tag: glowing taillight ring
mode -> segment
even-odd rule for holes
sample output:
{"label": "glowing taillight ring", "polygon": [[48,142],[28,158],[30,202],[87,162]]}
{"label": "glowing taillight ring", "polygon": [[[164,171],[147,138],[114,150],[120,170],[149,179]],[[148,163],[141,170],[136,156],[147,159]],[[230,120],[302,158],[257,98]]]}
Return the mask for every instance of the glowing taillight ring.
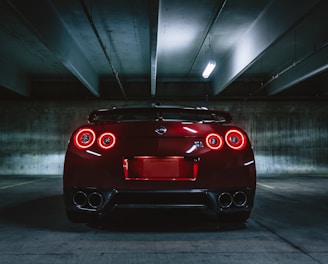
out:
{"label": "glowing taillight ring", "polygon": [[210,149],[214,150],[218,150],[222,148],[224,143],[224,142],[221,136],[215,133],[210,133],[212,134],[207,135],[206,140],[206,144]]}
{"label": "glowing taillight ring", "polygon": [[225,140],[228,146],[233,149],[236,150],[241,150],[245,148],[247,141],[246,143],[246,138],[244,134],[238,130],[234,129],[232,129],[227,132],[225,136]]}
{"label": "glowing taillight ring", "polygon": [[116,141],[116,138],[114,134],[106,132],[106,133],[101,134],[99,138],[98,139],[98,146],[101,148],[106,150],[111,148],[115,145]]}
{"label": "glowing taillight ring", "polygon": [[95,141],[96,137],[95,133],[93,130],[88,128],[83,128],[85,129],[80,129],[75,135],[73,139],[74,143],[75,146],[80,149],[86,149],[92,146]]}

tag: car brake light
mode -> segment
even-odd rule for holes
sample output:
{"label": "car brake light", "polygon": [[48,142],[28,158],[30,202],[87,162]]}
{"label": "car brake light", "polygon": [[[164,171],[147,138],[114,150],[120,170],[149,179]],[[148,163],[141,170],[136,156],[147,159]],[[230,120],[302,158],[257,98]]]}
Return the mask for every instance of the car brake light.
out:
{"label": "car brake light", "polygon": [[244,134],[238,130],[234,129],[232,129],[227,132],[225,136],[225,140],[228,146],[233,149],[236,150],[241,150],[245,148],[247,141],[246,143],[246,138]]}
{"label": "car brake light", "polygon": [[103,149],[106,150],[111,148],[115,145],[116,141],[116,138],[114,134],[106,132],[106,133],[101,134],[99,138],[98,139],[98,146]]}
{"label": "car brake light", "polygon": [[85,129],[80,129],[74,136],[73,141],[75,146],[80,149],[86,149],[90,147],[95,142],[96,136],[94,131],[93,130],[88,128],[83,128]]}
{"label": "car brake light", "polygon": [[214,133],[210,133],[206,138],[206,144],[210,149],[214,150],[218,150],[222,148],[224,143],[222,137],[219,135]]}

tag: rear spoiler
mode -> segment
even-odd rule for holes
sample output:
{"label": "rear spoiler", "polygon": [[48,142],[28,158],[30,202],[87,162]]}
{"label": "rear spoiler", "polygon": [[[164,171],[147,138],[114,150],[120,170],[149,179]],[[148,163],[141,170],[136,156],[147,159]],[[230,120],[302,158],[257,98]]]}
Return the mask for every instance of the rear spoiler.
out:
{"label": "rear spoiler", "polygon": [[[150,116],[155,113],[156,115],[156,120],[170,120],[171,118],[166,118],[164,114],[169,114],[186,115],[192,117],[190,120],[181,118],[182,121],[195,121],[205,123],[224,123],[226,124],[231,123],[232,119],[231,114],[225,111],[215,110],[208,110],[207,108],[201,107],[194,108],[188,107],[163,106],[149,107],[114,107],[110,109],[102,109],[96,110],[90,113],[88,117],[88,123],[116,122],[120,121],[117,117],[121,115],[145,114]],[[172,118],[177,120],[181,120],[178,118]],[[155,114],[154,117],[155,120]]]}

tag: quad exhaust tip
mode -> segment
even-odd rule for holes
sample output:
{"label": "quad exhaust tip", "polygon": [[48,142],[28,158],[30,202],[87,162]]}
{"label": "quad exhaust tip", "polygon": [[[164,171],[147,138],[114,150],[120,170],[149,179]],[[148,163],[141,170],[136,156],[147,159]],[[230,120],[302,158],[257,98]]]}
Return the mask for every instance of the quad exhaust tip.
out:
{"label": "quad exhaust tip", "polygon": [[80,191],[76,192],[73,196],[73,201],[74,205],[76,205],[78,207],[83,207],[87,205],[87,199],[88,201],[86,193],[82,191]]}
{"label": "quad exhaust tip", "polygon": [[93,192],[88,195],[88,205],[93,208],[95,209],[100,207],[103,203],[103,198],[101,194],[97,192]]}
{"label": "quad exhaust tip", "polygon": [[[98,192],[92,192],[88,194],[85,192],[80,190],[80,191],[75,192],[73,196],[73,202],[75,206],[81,209],[88,209],[86,208],[96,209],[102,206],[104,202],[104,200],[102,194]],[[237,191],[233,193],[227,192],[223,192],[219,195],[217,199],[218,205],[222,208],[226,209],[232,207],[232,206],[239,207],[243,207],[246,205],[247,201],[247,196],[245,192],[241,191]]]}
{"label": "quad exhaust tip", "polygon": [[245,206],[245,205],[247,202],[247,196],[244,192],[240,191],[233,193],[233,204],[237,207],[241,207]]}
{"label": "quad exhaust tip", "polygon": [[230,208],[233,204],[236,207],[242,207],[246,205],[247,201],[247,195],[242,191],[237,191],[232,194],[228,193],[230,192],[225,192],[221,193],[218,197],[218,203],[220,207],[226,209],[226,208]]}
{"label": "quad exhaust tip", "polygon": [[73,194],[73,202],[75,206],[81,209],[86,208],[88,207],[92,209],[96,209],[102,206],[103,204],[103,197],[101,193],[97,192],[92,192],[89,194],[88,194],[85,192],[80,190]]}
{"label": "quad exhaust tip", "polygon": [[218,197],[218,202],[220,206],[220,207],[224,208],[228,208],[232,205],[233,201],[233,198],[230,193],[226,192],[221,193]]}

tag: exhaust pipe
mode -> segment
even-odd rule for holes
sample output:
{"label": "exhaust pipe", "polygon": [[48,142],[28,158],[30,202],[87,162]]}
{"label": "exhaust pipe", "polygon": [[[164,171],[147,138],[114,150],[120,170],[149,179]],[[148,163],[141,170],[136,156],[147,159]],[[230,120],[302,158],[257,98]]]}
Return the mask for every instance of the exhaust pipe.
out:
{"label": "exhaust pipe", "polygon": [[230,193],[226,192],[221,193],[218,197],[218,203],[220,206],[220,207],[224,208],[228,208],[232,205],[233,201],[233,198]]}
{"label": "exhaust pipe", "polygon": [[87,203],[87,199],[88,201],[86,193],[82,191],[79,191],[77,192],[73,195],[73,202],[75,206],[80,207],[84,207]]}
{"label": "exhaust pipe", "polygon": [[88,200],[88,204],[90,207],[95,209],[100,207],[103,203],[103,197],[100,193],[96,192],[93,192],[89,194],[87,200]]}
{"label": "exhaust pipe", "polygon": [[237,207],[243,207],[247,202],[247,196],[244,192],[240,191],[238,191],[234,193],[233,198],[233,204]]}

